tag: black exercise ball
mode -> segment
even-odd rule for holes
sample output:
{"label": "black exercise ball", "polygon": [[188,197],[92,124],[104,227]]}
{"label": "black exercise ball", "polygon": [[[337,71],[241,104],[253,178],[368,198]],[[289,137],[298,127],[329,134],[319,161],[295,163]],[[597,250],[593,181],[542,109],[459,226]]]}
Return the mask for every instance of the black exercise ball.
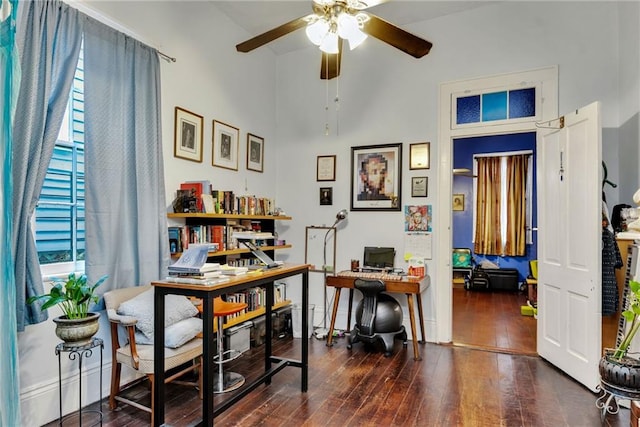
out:
{"label": "black exercise ball", "polygon": [[[380,293],[378,296],[376,316],[374,324],[374,331],[378,333],[396,332],[402,328],[403,314],[401,307],[397,300],[388,294]],[[363,300],[358,303],[356,310],[356,321],[359,326],[362,318]]]}

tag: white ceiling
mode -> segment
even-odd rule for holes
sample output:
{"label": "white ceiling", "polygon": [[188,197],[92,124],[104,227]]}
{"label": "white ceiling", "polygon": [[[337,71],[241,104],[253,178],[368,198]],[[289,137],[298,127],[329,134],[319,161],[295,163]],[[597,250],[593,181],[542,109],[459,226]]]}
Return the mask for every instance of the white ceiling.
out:
{"label": "white ceiling", "polygon": [[[283,1],[265,0],[243,1],[239,0],[231,1],[217,1],[213,3],[239,26],[247,31],[248,39],[297,18],[307,15],[312,12],[312,0],[289,0]],[[496,2],[487,0],[467,1],[450,0],[446,1],[424,0],[402,1],[385,0],[387,1],[366,10],[404,29],[403,25],[424,21],[478,7]],[[308,47],[310,43],[307,39],[303,30],[299,30],[282,37],[261,48],[269,48],[278,55]],[[239,39],[236,44],[245,41]]]}

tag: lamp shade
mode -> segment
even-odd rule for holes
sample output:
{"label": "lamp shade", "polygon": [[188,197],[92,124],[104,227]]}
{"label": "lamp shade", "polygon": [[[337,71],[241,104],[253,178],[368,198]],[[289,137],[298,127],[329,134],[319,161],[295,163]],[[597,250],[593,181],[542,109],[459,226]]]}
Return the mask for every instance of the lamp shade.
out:
{"label": "lamp shade", "polygon": [[305,31],[307,36],[312,43],[318,46],[320,46],[327,33],[329,29],[329,24],[326,20],[321,18],[312,23],[307,26]]}
{"label": "lamp shade", "polygon": [[337,221],[341,221],[347,218],[348,212],[346,209],[342,209],[337,213],[336,218]]}
{"label": "lamp shade", "polygon": [[341,13],[338,17],[337,22],[338,34],[340,37],[349,41],[350,49],[353,50],[363,42],[367,37],[367,35],[361,31],[357,18],[351,14],[345,13]]}
{"label": "lamp shade", "polygon": [[335,54],[339,53],[338,37],[337,33],[333,31],[329,31],[325,36],[320,45],[320,50],[328,54]]}

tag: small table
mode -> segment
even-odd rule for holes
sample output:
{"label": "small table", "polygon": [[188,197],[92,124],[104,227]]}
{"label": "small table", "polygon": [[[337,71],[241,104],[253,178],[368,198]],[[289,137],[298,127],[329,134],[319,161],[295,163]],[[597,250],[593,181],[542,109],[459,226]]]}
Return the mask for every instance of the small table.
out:
{"label": "small table", "polygon": [[414,310],[413,295],[415,295],[418,308],[419,317],[422,339],[423,344],[426,340],[424,326],[422,302],[420,296],[421,292],[425,290],[430,284],[428,276],[419,277],[411,276],[401,276],[384,273],[343,271],[334,276],[327,276],[326,284],[336,288],[330,326],[327,339],[327,346],[332,346],[333,332],[342,288],[346,288],[350,290],[349,298],[348,321],[348,329],[350,325],[354,284],[355,278],[370,279],[376,279],[383,280],[386,285],[386,292],[399,293],[404,293],[407,297],[408,307],[411,327],[414,356],[414,360],[421,360],[418,344],[415,321]]}
{"label": "small table", "polygon": [[[64,417],[62,415],[62,383],[61,360],[61,353],[68,353],[69,360],[78,360],[78,372],[79,396],[78,425],[83,427],[83,423],[82,386],[82,365],[84,357],[91,357],[93,353],[93,349],[99,347],[100,349],[100,363],[99,376],[100,380],[99,393],[99,405],[102,400],[102,379],[103,351],[104,345],[102,339],[93,337],[90,342],[82,346],[70,346],[64,343],[58,344],[55,349],[55,353],[58,357],[59,377],[59,425],[62,426],[64,420],[76,415],[75,412]],[[98,414],[99,425],[102,425],[103,415],[101,410],[88,410],[84,412]]]}

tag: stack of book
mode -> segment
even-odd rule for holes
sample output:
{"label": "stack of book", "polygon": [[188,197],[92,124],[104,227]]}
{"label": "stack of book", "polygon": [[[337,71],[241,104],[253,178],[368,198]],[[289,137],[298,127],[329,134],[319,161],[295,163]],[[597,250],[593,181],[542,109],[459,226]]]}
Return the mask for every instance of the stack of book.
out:
{"label": "stack of book", "polygon": [[208,244],[192,244],[184,251],[178,261],[168,267],[169,277],[168,275],[167,280],[178,283],[203,284],[215,284],[215,283],[228,280],[227,278],[223,277],[221,267],[219,263],[207,263],[208,253],[210,248]]}

